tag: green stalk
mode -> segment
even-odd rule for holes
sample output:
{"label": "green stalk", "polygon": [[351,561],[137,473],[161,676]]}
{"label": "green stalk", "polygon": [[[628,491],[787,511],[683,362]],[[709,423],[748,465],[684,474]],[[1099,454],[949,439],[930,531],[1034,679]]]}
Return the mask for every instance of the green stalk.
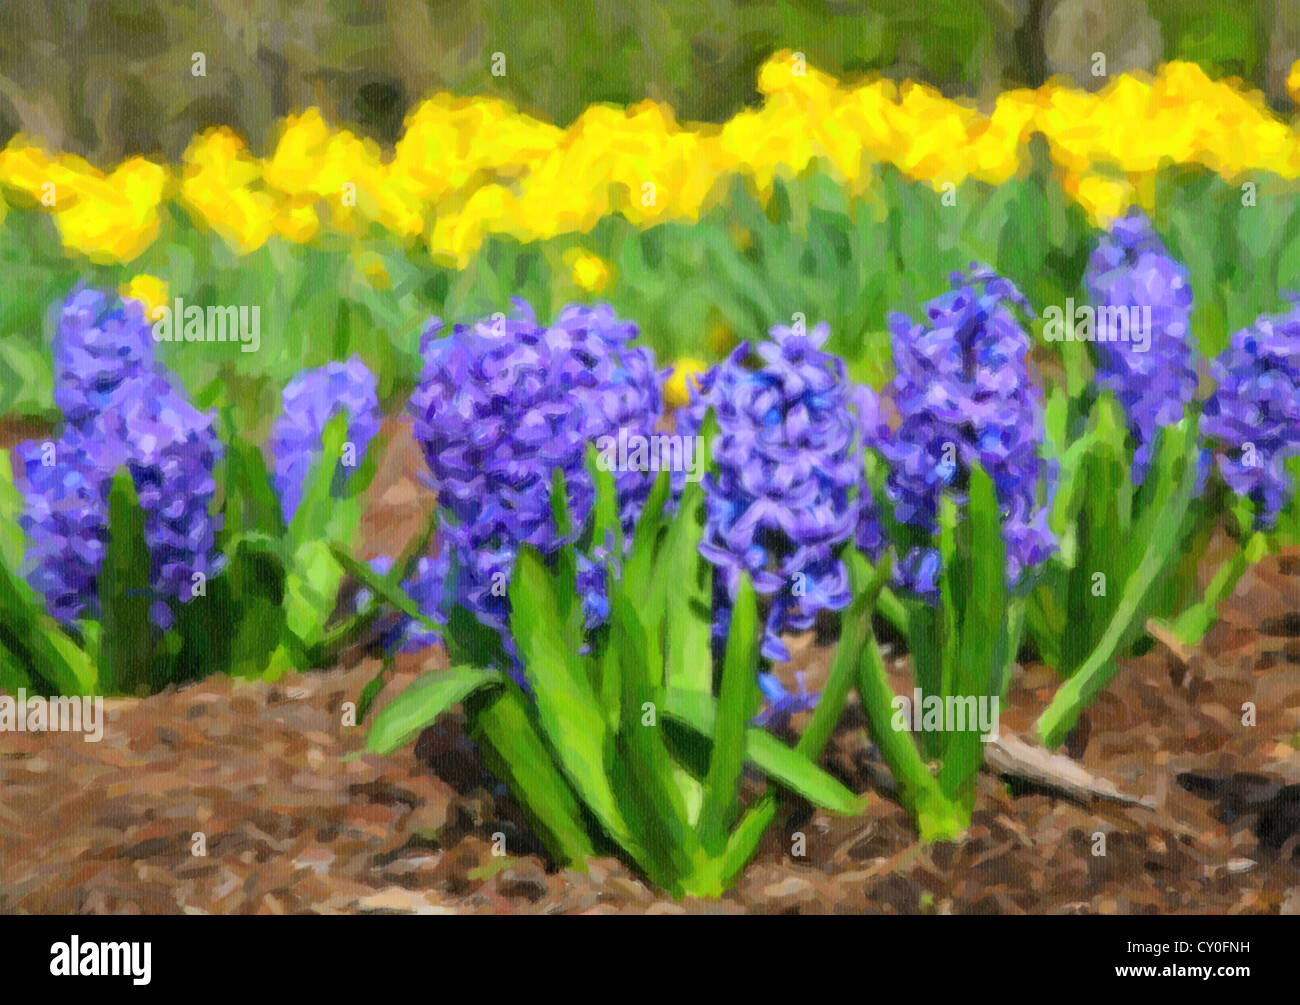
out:
{"label": "green stalk", "polygon": [[1043,745],[1049,749],[1059,746],[1076,723],[1081,712],[1114,678],[1118,669],[1114,656],[1129,630],[1158,574],[1166,565],[1170,550],[1177,544],[1177,533],[1196,482],[1196,464],[1185,457],[1182,479],[1153,534],[1147,551],[1125,587],[1119,603],[1100,641],[1079,669],[1062,685],[1038,720],[1037,727]]}
{"label": "green stalk", "polygon": [[849,693],[852,688],[859,655],[865,645],[873,614],[884,594],[884,584],[889,573],[888,558],[874,570],[857,551],[850,549],[846,556],[851,592],[855,599],[842,618],[840,639],[826,684],[815,708],[811,721],[798,740],[796,750],[816,762],[840,719]]}
{"label": "green stalk", "polygon": [[876,611],[905,638],[909,636],[910,626],[910,618],[906,607],[902,600],[887,587],[882,587],[879,592],[875,606]]}
{"label": "green stalk", "polygon": [[[795,750],[813,762],[817,762],[841,717],[848,695],[852,688],[860,654],[871,639],[871,620],[876,610],[885,607],[886,597],[902,620],[885,615],[897,628],[906,624],[906,612],[898,598],[883,587],[889,575],[889,561],[887,557],[874,571],[857,550],[849,549],[845,559],[855,600],[842,619],[841,637],[827,682],[808,726],[797,741]],[[744,867],[761,837],[774,820],[778,803],[775,793],[769,790],[744,813],[729,839],[721,861],[721,882],[725,888]]]}
{"label": "green stalk", "polygon": [[1197,646],[1218,619],[1218,605],[1233,592],[1241,577],[1250,566],[1258,562],[1267,551],[1267,538],[1258,532],[1251,536],[1244,547],[1238,551],[1217,570],[1201,602],[1190,607],[1177,618],[1173,626],[1174,636],[1186,646]]}
{"label": "green stalk", "polygon": [[923,841],[930,842],[954,839],[969,823],[969,818],[960,807],[945,797],[937,781],[931,774],[907,731],[896,731],[892,724],[894,695],[889,683],[873,630],[869,627],[858,670],[858,689],[873,738],[898,786],[898,799],[911,815]]}

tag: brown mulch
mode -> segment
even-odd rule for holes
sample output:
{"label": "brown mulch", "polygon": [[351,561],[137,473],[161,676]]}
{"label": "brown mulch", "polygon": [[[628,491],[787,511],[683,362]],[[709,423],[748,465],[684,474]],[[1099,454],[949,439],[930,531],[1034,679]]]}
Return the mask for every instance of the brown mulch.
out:
{"label": "brown mulch", "polygon": [[[856,791],[876,791],[862,816],[840,817],[787,803],[737,886],[719,902],[676,901],[646,885],[616,859],[594,863],[589,874],[551,868],[509,796],[483,769],[454,716],[393,756],[344,758],[363,747],[365,727],[345,726],[344,702],[355,702],[380,665],[356,651],[339,668],[266,683],[213,678],[143,699],[109,699],[103,741],[89,744],[76,734],[0,733],[0,911],[70,913],[441,913],[686,913],[1300,913],[1300,839],[1259,838],[1272,803],[1203,798],[1177,783],[1184,771],[1206,777],[1228,794],[1249,789],[1271,799],[1283,783],[1300,783],[1300,558],[1271,558],[1244,579],[1218,627],[1187,666],[1159,648],[1127,665],[1089,712],[1073,744],[1082,765],[1127,793],[1154,797],[1155,808],[1077,804],[984,774],[972,828],[958,843],[927,847],[918,843],[904,812],[880,788],[883,776],[856,707],[846,715],[823,762]],[[420,462],[407,443],[374,489],[383,502],[362,533],[366,555],[416,532],[429,500],[403,486]],[[1032,739],[1032,722],[1057,684],[1049,670],[1031,665],[1018,675],[1001,718],[1002,731]],[[421,672],[446,666],[440,649],[400,659],[380,704]],[[797,665],[816,688],[831,655],[811,634],[792,641]],[[891,659],[897,689],[909,688],[903,661]],[[1244,702],[1255,704],[1255,725],[1242,725]],[[799,833],[807,854],[791,857]]]}

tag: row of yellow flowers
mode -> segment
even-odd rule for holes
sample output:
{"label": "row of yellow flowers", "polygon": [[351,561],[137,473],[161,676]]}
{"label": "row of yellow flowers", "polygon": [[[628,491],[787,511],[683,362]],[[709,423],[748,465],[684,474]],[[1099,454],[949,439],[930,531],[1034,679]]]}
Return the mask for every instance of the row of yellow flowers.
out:
{"label": "row of yellow flowers", "polygon": [[[867,190],[876,164],[892,164],[909,177],[938,187],[972,178],[998,185],[1022,170],[1030,136],[1044,135],[1067,191],[1100,223],[1124,210],[1143,190],[1141,182],[1165,163],[1199,164],[1230,179],[1253,170],[1300,178],[1300,132],[1271,113],[1260,94],[1234,81],[1211,81],[1195,63],[1170,62],[1152,79],[1126,73],[1096,94],[1058,82],[1002,93],[988,112],[948,98],[927,85],[880,80],[845,86],[788,51],[775,54],[760,70],[761,107],[741,112],[721,126],[677,123],[669,107],[649,101],[627,108],[593,105],[566,129],[540,121],[495,98],[436,95],[415,108],[389,158],[374,142],[329,125],[315,108],[285,120],[270,157],[258,159],[230,129],[215,127],[195,137],[176,168],[133,157],[106,174],[77,156],[52,154],[20,136],[0,152],[0,190],[9,201],[51,211],[65,247],[101,263],[126,262],[141,254],[158,236],[163,204],[174,199],[242,254],[259,248],[273,236],[306,243],[326,227],[348,234],[377,223],[406,241],[423,240],[438,259],[464,265],[489,234],[509,234],[526,241],[589,230],[601,217],[618,212],[637,224],[697,219],[740,174],[764,194],[777,176],[795,175],[820,158],[854,194]],[[570,263],[581,285],[602,286],[601,263],[580,258]],[[1300,102],[1299,62],[1288,82]]]}

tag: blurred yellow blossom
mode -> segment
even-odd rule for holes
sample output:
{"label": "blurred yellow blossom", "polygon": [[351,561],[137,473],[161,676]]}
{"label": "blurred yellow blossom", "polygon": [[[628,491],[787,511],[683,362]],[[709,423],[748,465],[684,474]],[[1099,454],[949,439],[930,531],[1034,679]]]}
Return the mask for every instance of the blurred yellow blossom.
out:
{"label": "blurred yellow blossom", "polygon": [[690,387],[698,387],[698,378],[708,369],[708,365],[700,360],[688,357],[682,357],[675,362],[667,379],[664,384],[664,397],[666,404],[672,407],[683,407],[690,402]]}
{"label": "blurred yellow blossom", "polygon": [[382,290],[390,288],[391,280],[383,261],[377,252],[370,250],[352,252],[352,258],[353,262],[358,271],[365,276],[374,288]]}
{"label": "blurred yellow blossom", "polygon": [[[159,232],[160,204],[174,192],[185,209],[244,255],[276,236],[295,242],[311,241],[325,228],[358,237],[376,225],[407,242],[423,238],[434,258],[463,267],[493,234],[531,241],[590,231],[602,218],[615,213],[640,226],[695,220],[724,197],[739,174],[765,199],[778,178],[794,178],[818,162],[853,196],[870,198],[877,165],[892,165],[908,178],[938,187],[970,178],[996,186],[1020,174],[1031,137],[1041,136],[1067,193],[1096,221],[1106,221],[1135,201],[1149,203],[1156,173],[1169,164],[1200,165],[1230,180],[1248,171],[1267,171],[1288,179],[1300,178],[1300,133],[1270,110],[1262,94],[1236,79],[1213,80],[1195,62],[1169,61],[1155,74],[1122,73],[1094,94],[1061,79],[999,94],[991,107],[948,97],[926,84],[875,79],[843,83],[783,49],[757,71],[762,105],[742,110],[724,124],[679,123],[668,105],[648,100],[631,106],[591,105],[564,129],[531,117],[498,98],[433,95],[413,108],[389,159],[375,142],[330,125],[315,107],[284,119],[269,157],[257,159],[236,134],[221,126],[196,135],[183,155],[174,191],[168,169],[135,157],[107,173],[74,156],[48,154],[36,143],[16,136],[0,154],[0,194],[7,203],[49,211],[67,247],[102,262],[128,261],[149,245]],[[610,281],[594,264],[570,264],[577,284],[594,292]],[[1300,102],[1299,62],[1286,82]]]}
{"label": "blurred yellow blossom", "polygon": [[1104,228],[1123,215],[1136,200],[1136,194],[1132,185],[1127,182],[1090,173],[1081,174],[1067,173],[1063,180],[1063,188],[1085,211],[1095,226]]}
{"label": "blurred yellow blossom", "polygon": [[728,353],[737,343],[737,337],[729,324],[721,318],[716,318],[709,327],[706,338],[706,344],[710,352],[716,356],[722,356]]}
{"label": "blurred yellow blossom", "polygon": [[242,255],[261,247],[273,233],[276,210],[275,199],[258,185],[261,179],[258,162],[249,152],[244,141],[226,127],[217,127],[195,136],[183,155],[184,171],[180,189],[181,199],[195,216],[210,227]]}
{"label": "blurred yellow blossom", "polygon": [[612,271],[610,264],[598,256],[581,249],[570,249],[564,256],[565,262],[570,268],[572,281],[580,289],[589,294],[598,295],[606,289],[611,279]]}
{"label": "blurred yellow blossom", "polygon": [[65,247],[85,255],[92,261],[101,264],[130,261],[144,252],[157,237],[160,226],[159,210],[168,175],[165,168],[139,157],[133,157],[124,162],[106,178],[84,177],[77,182],[77,197],[71,204],[55,211],[54,219]]}
{"label": "blurred yellow blossom", "polygon": [[119,288],[119,294],[124,298],[134,300],[144,307],[146,317],[152,320],[157,309],[168,305],[169,298],[168,284],[163,280],[151,275],[142,273],[135,276]]}

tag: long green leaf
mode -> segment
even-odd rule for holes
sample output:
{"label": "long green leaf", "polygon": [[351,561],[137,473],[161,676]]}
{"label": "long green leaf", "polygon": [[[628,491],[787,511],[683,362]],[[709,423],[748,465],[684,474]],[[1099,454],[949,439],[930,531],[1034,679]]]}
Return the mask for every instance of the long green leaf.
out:
{"label": "long green leaf", "polygon": [[1098,693],[1108,685],[1117,672],[1115,653],[1137,621],[1148,591],[1178,545],[1183,517],[1196,484],[1197,468],[1193,451],[1182,455],[1180,480],[1175,494],[1152,531],[1145,556],[1126,584],[1110,624],[1092,652],[1077,672],[1058,689],[1048,707],[1038,719],[1037,726],[1042,743],[1050,749],[1059,746],[1076,723],[1080,714]]}
{"label": "long green leaf", "polygon": [[700,816],[699,831],[701,842],[710,854],[719,854],[725,846],[725,836],[736,814],[740,779],[744,761],[747,725],[755,713],[758,699],[757,673],[758,661],[758,618],[757,599],[750,576],[742,572],[733,604],[724,658],[724,666],[713,747],[705,783],[704,799]]}
{"label": "long green leaf", "polygon": [[946,797],[935,778],[930,773],[907,729],[894,729],[895,699],[873,631],[868,625],[867,637],[858,669],[858,684],[863,708],[874,741],[898,786],[898,799],[913,818],[923,839],[927,841],[951,839],[963,830],[969,820],[954,803]]}
{"label": "long green leaf", "polygon": [[389,753],[401,746],[441,716],[453,705],[464,700],[479,689],[504,685],[504,676],[497,671],[487,671],[474,667],[456,667],[421,676],[376,715],[367,738],[367,749],[377,753]]}
{"label": "long green leaf", "polygon": [[584,825],[581,806],[539,734],[527,700],[513,681],[507,681],[506,685],[473,710],[470,716],[471,730],[479,741],[488,767],[503,780],[520,803],[534,828],[558,861],[585,870],[585,862],[597,854]]}
{"label": "long green leaf", "polygon": [[[764,730],[750,726],[746,731],[744,755],[746,760],[775,781],[820,807],[840,813],[854,813],[860,810],[862,801],[839,782],[815,764],[805,755],[787,747]],[[695,691],[684,691],[670,688],[666,696],[665,713],[700,736],[710,739],[714,736],[717,715],[715,699]]]}
{"label": "long green leaf", "polygon": [[611,837],[639,861],[647,857],[638,837],[632,833],[619,811],[617,795],[612,789],[606,763],[607,725],[582,657],[562,637],[563,614],[556,588],[535,548],[523,547],[517,558],[509,593],[512,607],[511,630],[534,695],[538,718],[544,734],[569,781]]}
{"label": "long green leaf", "polygon": [[713,684],[711,608],[712,604],[712,567],[702,559],[698,550],[702,529],[698,511],[703,506],[703,493],[698,483],[689,483],[685,489],[677,517],[670,525],[656,579],[654,601],[665,630],[663,650],[665,680],[672,686],[711,692]]}
{"label": "long green leaf", "polygon": [[228,534],[262,533],[275,540],[281,539],[285,529],[281,507],[276,497],[263,455],[258,447],[244,440],[235,433],[236,426],[232,412],[228,407],[223,413],[224,426],[227,431],[225,457],[226,477],[224,486],[226,495],[224,531]]}
{"label": "long green leaf", "polygon": [[23,499],[15,483],[9,451],[0,449],[0,561],[13,569],[21,568],[26,550],[26,540],[19,521],[23,510]]}
{"label": "long green leaf", "polygon": [[45,611],[38,597],[29,585],[0,562],[0,684],[13,689],[18,687],[37,688],[47,681],[60,695],[73,696],[94,694],[98,682],[95,665],[71,638],[65,635]]}
{"label": "long green leaf", "polygon": [[332,555],[350,576],[356,579],[379,599],[435,631],[441,631],[443,627],[422,611],[393,577],[381,575],[368,565],[352,557],[344,546],[333,541],[329,547]]}
{"label": "long green leaf", "polygon": [[[957,674],[950,695],[962,699],[974,697],[977,701],[992,695],[992,677],[996,668],[999,675],[1006,660],[1005,546],[1002,538],[999,506],[993,481],[976,463],[970,470],[968,511],[969,554],[960,560],[969,563],[970,595],[964,603]],[[983,758],[983,743],[975,724],[963,723],[967,728],[950,736],[939,781],[946,794],[964,805],[973,805],[975,777]]]}
{"label": "long green leaf", "polygon": [[639,863],[651,879],[670,890],[680,891],[682,879],[695,873],[703,864],[704,852],[692,826],[684,788],[696,783],[677,768],[668,751],[657,715],[651,718],[644,714],[663,702],[646,661],[646,631],[621,583],[611,584],[611,630],[609,646],[616,653],[622,690],[620,723],[608,763],[621,814],[640,837],[644,858]]}
{"label": "long green leaf", "polygon": [[[336,483],[347,473],[341,464],[348,427],[348,415],[344,410],[331,417],[323,430],[321,450],[305,479],[303,494],[288,526],[290,554],[307,542],[317,540],[331,524],[340,505],[339,493],[335,492]],[[349,529],[334,535],[335,539],[348,539],[351,535]]]}
{"label": "long green leaf", "polygon": [[846,551],[845,560],[854,601],[841,617],[841,632],[829,675],[810,722],[799,738],[795,749],[814,760],[818,759],[840,719],[848,696],[853,687],[858,663],[877,602],[889,574],[889,557],[873,569],[856,549],[851,548]]}
{"label": "long green leaf", "polygon": [[102,630],[101,667],[101,684],[111,692],[131,694],[147,692],[150,688],[150,668],[155,634],[148,615],[153,594],[150,584],[151,558],[145,536],[144,517],[130,473],[124,467],[113,477],[109,498],[109,539],[98,583]]}

